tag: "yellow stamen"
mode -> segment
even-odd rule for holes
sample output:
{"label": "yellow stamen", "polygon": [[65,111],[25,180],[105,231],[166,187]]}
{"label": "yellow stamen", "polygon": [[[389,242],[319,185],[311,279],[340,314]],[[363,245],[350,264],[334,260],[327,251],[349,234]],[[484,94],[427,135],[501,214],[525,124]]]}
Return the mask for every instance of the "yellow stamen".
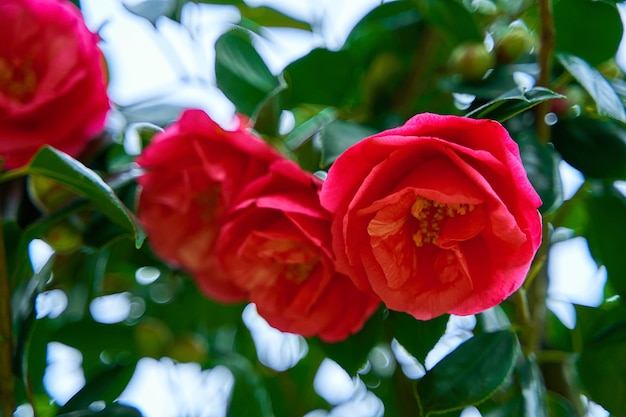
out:
{"label": "yellow stamen", "polygon": [[413,236],[413,240],[416,246],[420,247],[427,243],[435,243],[438,238],[442,228],[442,223],[448,218],[452,218],[458,215],[464,216],[475,209],[474,204],[460,203],[443,203],[431,200],[422,197],[418,197],[411,207],[411,214],[418,222],[417,231]]}

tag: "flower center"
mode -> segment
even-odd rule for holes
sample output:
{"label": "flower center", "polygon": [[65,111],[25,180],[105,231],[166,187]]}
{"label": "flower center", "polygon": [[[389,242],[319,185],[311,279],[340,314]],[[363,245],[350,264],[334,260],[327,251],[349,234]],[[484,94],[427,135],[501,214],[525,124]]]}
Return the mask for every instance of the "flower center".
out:
{"label": "flower center", "polygon": [[307,280],[319,261],[319,256],[316,250],[309,246],[298,241],[287,239],[272,239],[266,241],[261,247],[257,248],[259,256],[268,260],[274,267],[280,271],[285,278],[298,284]]}
{"label": "flower center", "polygon": [[426,243],[435,243],[438,238],[441,231],[442,225],[447,219],[465,215],[475,210],[475,205],[463,203],[441,203],[418,196],[416,200],[411,207],[410,211],[413,217],[418,220],[417,230],[413,235],[413,241],[417,247],[421,247]]}
{"label": "flower center", "polygon": [[32,99],[36,89],[37,81],[37,77],[30,60],[23,61],[15,59],[11,61],[5,58],[0,58],[0,94],[12,99],[20,103],[24,103]]}

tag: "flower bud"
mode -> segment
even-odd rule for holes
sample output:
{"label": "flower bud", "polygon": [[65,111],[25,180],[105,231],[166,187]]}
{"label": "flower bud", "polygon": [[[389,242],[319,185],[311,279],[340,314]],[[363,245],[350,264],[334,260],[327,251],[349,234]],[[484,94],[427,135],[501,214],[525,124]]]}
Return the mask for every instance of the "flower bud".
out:
{"label": "flower bud", "polygon": [[28,193],[34,205],[44,213],[53,212],[65,206],[72,200],[76,198],[76,193],[64,184],[50,178],[38,175],[32,175],[28,177]]}
{"label": "flower bud", "polygon": [[134,337],[136,345],[140,354],[144,357],[160,358],[164,353],[167,347],[171,342],[173,337],[169,328],[162,320],[151,318],[147,318],[138,323],[134,328]]}
{"label": "flower bud", "polygon": [[495,66],[495,59],[492,53],[488,51],[483,43],[476,42],[472,43],[465,43],[458,46],[452,51],[449,61],[450,70],[454,73],[461,75],[462,79],[469,82],[481,80],[485,75],[487,71]]}
{"label": "flower bud", "polygon": [[208,343],[200,335],[193,333],[189,333],[187,334],[183,334],[176,336],[172,344],[167,352],[167,356],[179,362],[185,363],[190,362],[202,363],[207,359],[208,353]]}
{"label": "flower bud", "polygon": [[533,37],[524,25],[511,25],[498,35],[496,36],[495,45],[496,56],[499,62],[506,63],[515,62],[525,54],[532,50],[534,43]]}
{"label": "flower bud", "polygon": [[572,111],[576,105],[580,109],[584,108],[589,99],[588,93],[581,87],[577,85],[570,85],[565,88],[557,91],[566,97],[562,98],[551,100],[551,111],[560,117],[569,116],[576,114],[576,111]]}
{"label": "flower bud", "polygon": [[73,252],[80,248],[83,242],[82,234],[78,229],[78,228],[69,222],[62,222],[56,224],[49,229],[43,238],[57,253],[64,254],[68,254]]}
{"label": "flower bud", "polygon": [[624,77],[624,73],[617,63],[612,59],[607,61],[606,61],[601,64],[597,67],[598,70],[605,78],[610,79],[620,78]]}

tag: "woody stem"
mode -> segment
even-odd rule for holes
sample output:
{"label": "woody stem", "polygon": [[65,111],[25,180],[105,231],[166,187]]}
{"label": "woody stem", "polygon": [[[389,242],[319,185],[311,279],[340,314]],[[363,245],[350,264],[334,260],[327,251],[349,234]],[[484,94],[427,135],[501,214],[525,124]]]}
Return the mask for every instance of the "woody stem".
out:
{"label": "woody stem", "polygon": [[[3,227],[0,221],[0,407],[1,415],[5,417],[12,416],[16,406],[15,399],[15,379],[13,373],[13,348],[11,303],[11,295],[8,272],[6,254],[4,243]],[[0,214],[2,212],[0,203]]]}

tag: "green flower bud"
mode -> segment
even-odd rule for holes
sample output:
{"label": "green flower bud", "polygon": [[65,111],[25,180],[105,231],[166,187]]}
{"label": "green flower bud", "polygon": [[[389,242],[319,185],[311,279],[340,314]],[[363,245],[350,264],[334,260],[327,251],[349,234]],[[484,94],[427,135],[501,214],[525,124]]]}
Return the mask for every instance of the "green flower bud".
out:
{"label": "green flower bud", "polygon": [[43,212],[51,212],[59,209],[67,204],[71,201],[76,198],[76,193],[63,184],[47,177],[36,175],[31,175],[28,179],[28,192],[32,202]]}
{"label": "green flower bud", "polygon": [[461,76],[464,81],[479,81],[484,77],[488,70],[495,66],[495,58],[493,54],[487,50],[483,43],[473,42],[475,43],[465,43],[458,46],[452,51],[449,61],[449,67],[452,72]]}
{"label": "green flower bud", "polygon": [[139,352],[144,357],[159,358],[163,356],[167,348],[172,341],[173,336],[168,326],[162,320],[151,318],[145,318],[134,327],[134,339]]}
{"label": "green flower bud", "polygon": [[69,222],[62,222],[54,225],[44,234],[44,239],[58,254],[69,254],[79,249],[83,242],[82,234],[78,229],[78,228]]}
{"label": "green flower bud", "polygon": [[[590,98],[587,92],[581,87],[577,85],[570,85],[565,88],[557,91],[559,93],[565,96],[565,98],[552,100],[550,101],[551,105],[550,110],[559,117],[574,116],[589,103]],[[574,110],[574,106],[578,106],[579,110],[578,112]]]}
{"label": "green flower bud", "polygon": [[167,352],[167,356],[179,362],[184,362],[182,363],[191,362],[202,363],[208,358],[208,343],[200,335],[193,333],[177,335]]}
{"label": "green flower bud", "polygon": [[613,59],[606,61],[601,64],[597,67],[598,71],[606,78],[608,79],[623,78],[624,74],[622,70]]}
{"label": "green flower bud", "polygon": [[506,63],[515,62],[525,54],[530,52],[534,45],[534,38],[524,25],[511,25],[499,34],[496,35],[495,44],[496,55],[499,62]]}

